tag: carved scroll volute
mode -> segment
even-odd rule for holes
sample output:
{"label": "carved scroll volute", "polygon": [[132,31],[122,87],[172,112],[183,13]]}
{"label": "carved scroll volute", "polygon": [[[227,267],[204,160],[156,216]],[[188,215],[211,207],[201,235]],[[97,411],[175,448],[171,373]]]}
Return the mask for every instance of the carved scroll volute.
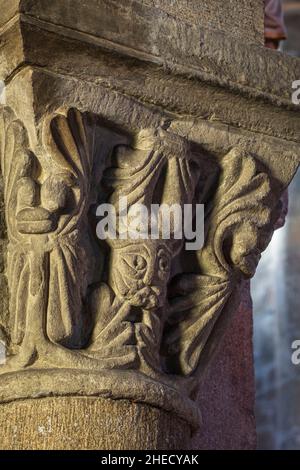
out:
{"label": "carved scroll volute", "polygon": [[[206,354],[207,343],[218,345],[219,339],[216,335],[224,334],[222,329],[218,328],[218,323],[224,309],[242,279],[253,277],[261,254],[267,246],[273,233],[275,221],[278,214],[268,174],[261,169],[255,158],[248,153],[238,149],[234,149],[222,159],[220,178],[212,206],[212,211],[207,214],[206,222],[208,229],[205,245],[198,255],[200,274],[182,274],[175,279],[172,289],[174,297],[170,299],[170,313],[165,331],[163,348],[170,371],[197,378],[207,365],[210,356],[215,347],[211,348],[209,355]],[[237,306],[233,304],[233,309]]]}

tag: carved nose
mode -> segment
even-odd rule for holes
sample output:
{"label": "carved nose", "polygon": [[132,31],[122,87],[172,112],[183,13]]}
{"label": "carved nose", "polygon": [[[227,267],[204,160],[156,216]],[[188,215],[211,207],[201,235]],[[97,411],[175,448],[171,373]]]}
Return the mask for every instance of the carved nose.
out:
{"label": "carved nose", "polygon": [[154,268],[149,268],[151,269],[148,269],[145,275],[144,279],[144,283],[146,286],[150,286],[153,281],[155,273],[155,272]]}

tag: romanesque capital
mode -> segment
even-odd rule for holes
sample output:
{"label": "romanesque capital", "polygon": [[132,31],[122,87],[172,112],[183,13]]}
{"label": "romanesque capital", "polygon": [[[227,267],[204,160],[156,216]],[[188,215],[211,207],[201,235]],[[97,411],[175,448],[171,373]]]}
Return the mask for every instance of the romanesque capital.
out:
{"label": "romanesque capital", "polygon": [[[229,151],[224,150],[218,161],[211,159],[200,146],[165,127],[152,127],[131,132],[90,112],[81,112],[73,108],[43,116],[36,153],[31,149],[26,128],[9,107],[1,109],[1,170],[7,241],[2,252],[9,295],[9,312],[1,311],[1,334],[7,346],[6,362],[0,368],[0,399],[2,403],[37,396],[105,396],[110,388],[110,397],[136,400],[172,411],[196,428],[200,423],[200,412],[194,400],[204,372],[225,329],[222,325],[236,308],[234,298],[243,280],[253,277],[261,255],[271,238],[280,208],[279,196],[273,189],[276,182],[271,170],[263,166],[250,147],[235,146]],[[148,210],[147,232],[154,207],[176,207],[182,215],[186,206],[195,219],[199,205],[204,204],[204,240],[199,248],[191,249],[184,233],[176,234],[174,219],[169,236],[164,236],[164,213],[158,213],[156,231],[145,237],[140,228],[137,237],[128,237],[128,216],[125,222],[121,200],[126,200],[127,216],[137,204]],[[98,233],[104,223],[98,220],[99,208],[113,207],[116,220],[116,232]]]}
{"label": "romanesque capital", "polygon": [[[0,78],[5,86],[5,103],[0,109],[0,345],[6,356],[0,360],[0,427],[5,427],[0,447],[11,446],[12,434],[17,446],[31,448],[19,423],[30,415],[32,448],[69,448],[77,443],[80,448],[106,447],[109,426],[115,431],[117,448],[142,447],[146,441],[149,448],[178,448],[192,433],[207,426],[198,393],[208,388],[205,379],[224,336],[233,330],[244,284],[254,275],[261,256],[270,241],[281,210],[281,197],[298,169],[300,158],[299,108],[291,102],[292,82],[300,77],[299,60],[264,49],[262,0],[238,0],[239,8],[229,10],[229,3],[216,0],[199,0],[158,1],[71,0],[10,1],[0,0],[4,12],[0,19]],[[54,432],[39,439],[36,429],[51,416]],[[78,434],[78,422],[83,423],[85,440]],[[242,345],[252,334],[249,328],[240,340]],[[252,358],[245,365],[251,376]],[[236,346],[231,355],[240,357]],[[206,394],[215,393],[213,384]]]}

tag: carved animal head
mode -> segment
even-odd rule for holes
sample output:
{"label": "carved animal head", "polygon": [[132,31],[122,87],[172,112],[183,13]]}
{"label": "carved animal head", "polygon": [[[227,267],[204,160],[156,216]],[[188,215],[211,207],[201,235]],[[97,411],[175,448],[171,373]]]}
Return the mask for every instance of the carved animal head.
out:
{"label": "carved animal head", "polygon": [[140,242],[129,244],[113,251],[111,262],[111,284],[117,296],[126,301],[132,306],[139,307],[149,310],[162,306],[166,297],[167,284],[169,280],[170,276],[172,254],[166,245],[160,241],[148,241],[147,244]]}

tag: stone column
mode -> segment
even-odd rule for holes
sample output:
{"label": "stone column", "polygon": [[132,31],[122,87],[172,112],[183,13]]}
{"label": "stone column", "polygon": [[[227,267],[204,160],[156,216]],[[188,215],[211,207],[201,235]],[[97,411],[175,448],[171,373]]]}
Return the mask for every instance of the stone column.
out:
{"label": "stone column", "polygon": [[[263,48],[263,1],[229,0],[132,1],[92,0],[15,1],[8,3],[0,0],[1,16],[0,74],[6,84],[6,104],[0,111],[0,147],[3,205],[1,216],[1,337],[6,346],[6,361],[0,368],[0,447],[20,449],[177,449],[221,447],[227,445],[207,434],[220,419],[222,426],[234,403],[230,398],[230,386],[238,398],[244,396],[246,382],[246,412],[237,413],[236,434],[230,439],[230,447],[253,447],[253,419],[247,430],[238,422],[253,412],[251,324],[238,315],[242,286],[253,276],[261,253],[270,241],[280,209],[280,196],[294,175],[300,160],[299,108],[291,103],[292,81],[300,78],[300,61]],[[185,205],[205,204],[205,245],[189,251],[186,239],[164,238],[160,224],[156,239],[123,240],[124,221],[119,199],[126,197],[129,209],[140,202],[149,210],[152,204]],[[119,223],[116,238],[112,234],[99,242],[98,205],[111,203]],[[225,335],[230,339],[227,343],[225,358],[234,357],[233,369],[218,365],[215,354]],[[229,385],[222,404],[222,395],[214,394],[215,374],[222,374],[222,387],[236,370],[236,381]],[[218,414],[201,410],[200,390],[207,407],[218,401]],[[242,428],[245,436],[244,442],[237,441]],[[200,432],[200,442],[191,439]]]}

